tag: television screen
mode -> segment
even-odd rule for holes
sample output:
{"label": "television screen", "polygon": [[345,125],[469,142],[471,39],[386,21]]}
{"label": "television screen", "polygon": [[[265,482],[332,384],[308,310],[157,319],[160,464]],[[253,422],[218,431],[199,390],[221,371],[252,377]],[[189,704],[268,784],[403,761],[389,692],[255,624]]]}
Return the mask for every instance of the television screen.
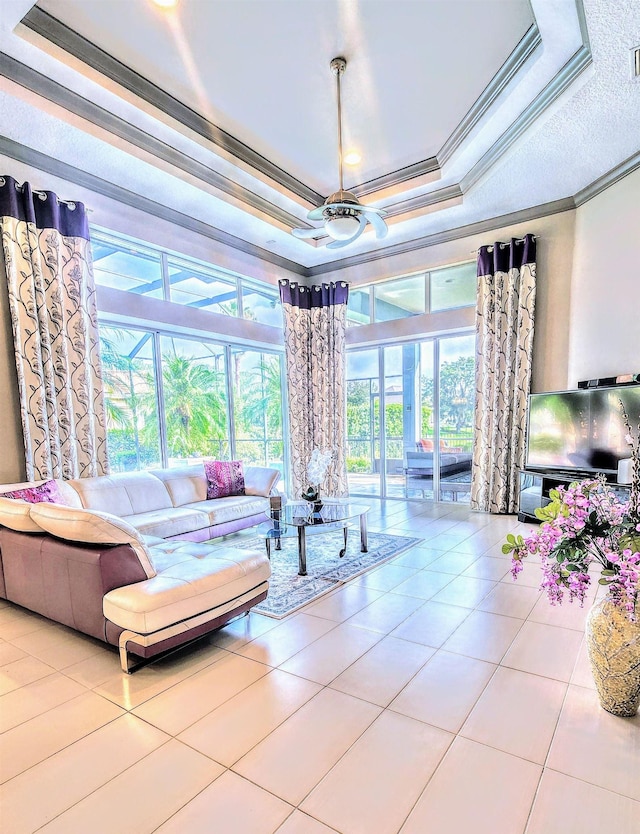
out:
{"label": "television screen", "polygon": [[626,432],[620,406],[620,399],[624,404],[633,428],[637,427],[640,420],[640,387],[635,385],[529,395],[529,404],[527,447],[527,468],[578,470],[593,472],[616,473],[619,459],[630,457],[631,451],[625,439]]}

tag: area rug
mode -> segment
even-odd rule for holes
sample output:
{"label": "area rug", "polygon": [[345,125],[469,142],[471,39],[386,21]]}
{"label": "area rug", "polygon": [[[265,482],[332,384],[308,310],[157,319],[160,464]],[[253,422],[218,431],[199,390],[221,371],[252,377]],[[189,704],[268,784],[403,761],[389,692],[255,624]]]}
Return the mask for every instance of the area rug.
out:
{"label": "area rug", "polygon": [[[298,553],[296,537],[282,538],[282,550],[278,551],[272,542],[271,559],[272,574],[267,598],[252,609],[268,616],[280,619],[330,591],[354,577],[396,556],[419,543],[421,539],[378,533],[368,533],[368,553],[360,552],[360,535],[354,531],[349,540],[345,557],[339,558],[339,552],[343,545],[343,533],[339,531],[335,533],[313,534],[307,535],[306,546],[308,576],[298,576]],[[253,538],[237,544],[244,549],[265,549],[265,543],[263,538]]]}

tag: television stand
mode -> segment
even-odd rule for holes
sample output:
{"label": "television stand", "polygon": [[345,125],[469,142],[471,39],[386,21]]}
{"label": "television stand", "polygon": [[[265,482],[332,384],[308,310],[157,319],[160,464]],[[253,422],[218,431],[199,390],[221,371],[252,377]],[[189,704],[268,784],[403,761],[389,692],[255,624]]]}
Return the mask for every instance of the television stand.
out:
{"label": "television stand", "polygon": [[[550,491],[560,486],[566,486],[575,481],[595,477],[597,473],[574,471],[570,472],[556,471],[539,471],[520,469],[520,486],[518,520],[522,522],[535,523],[541,523],[535,515],[535,510],[551,503]],[[628,497],[630,486],[609,482],[610,486],[616,491]]]}

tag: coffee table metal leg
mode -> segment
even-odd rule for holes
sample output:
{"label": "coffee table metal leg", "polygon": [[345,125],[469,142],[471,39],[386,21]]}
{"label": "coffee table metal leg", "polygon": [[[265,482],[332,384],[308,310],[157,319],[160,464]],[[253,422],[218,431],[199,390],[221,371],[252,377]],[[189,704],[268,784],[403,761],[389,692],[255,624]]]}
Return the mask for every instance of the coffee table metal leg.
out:
{"label": "coffee table metal leg", "polygon": [[346,552],[348,536],[348,528],[346,525],[343,529],[344,543],[344,548],[340,551],[339,556],[343,558]]}
{"label": "coffee table metal leg", "polygon": [[267,535],[265,540],[266,546],[266,550],[269,561],[271,558],[271,541],[268,535]]}
{"label": "coffee table metal leg", "polygon": [[366,513],[362,513],[360,516],[360,523],[361,545],[361,552],[368,552],[368,543],[367,530]]}
{"label": "coffee table metal leg", "polygon": [[298,529],[298,539],[299,561],[299,575],[303,576],[307,576],[306,561],[306,544],[305,527],[301,525]]}

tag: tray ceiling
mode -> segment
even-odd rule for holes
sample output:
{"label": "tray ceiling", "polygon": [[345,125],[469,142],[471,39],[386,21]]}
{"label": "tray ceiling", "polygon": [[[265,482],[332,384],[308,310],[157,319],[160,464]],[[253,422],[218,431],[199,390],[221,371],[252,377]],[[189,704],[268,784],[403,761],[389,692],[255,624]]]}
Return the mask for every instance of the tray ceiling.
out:
{"label": "tray ceiling", "polygon": [[[211,236],[287,265],[302,273],[383,255],[457,228],[542,205],[566,204],[617,165],[632,164],[640,148],[640,81],[631,79],[629,54],[640,37],[640,8],[633,2],[522,0],[395,0],[288,2],[284,0],[180,0],[175,11],[162,11],[149,0],[129,0],[125,7],[115,0],[88,3],[81,0],[4,0],[0,45],[1,154],[26,161],[67,178],[135,205],[136,194],[148,211],[180,213],[211,229]],[[337,188],[335,88],[328,61],[340,53],[349,61],[343,85],[345,147],[359,150],[363,162],[346,170],[345,182],[363,201],[389,211],[390,236],[381,242],[366,232],[354,246],[335,252],[325,249],[326,236],[304,242],[291,237],[290,228],[306,224],[306,213]],[[615,114],[616,132],[606,131],[606,121]]]}

